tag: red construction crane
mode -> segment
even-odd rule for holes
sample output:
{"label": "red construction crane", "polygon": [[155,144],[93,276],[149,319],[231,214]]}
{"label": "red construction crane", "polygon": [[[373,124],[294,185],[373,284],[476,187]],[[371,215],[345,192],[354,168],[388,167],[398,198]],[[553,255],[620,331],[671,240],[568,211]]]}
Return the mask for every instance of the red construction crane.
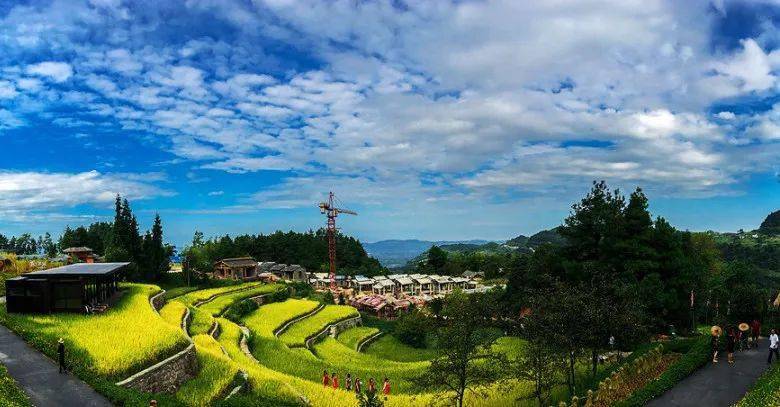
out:
{"label": "red construction crane", "polygon": [[329,264],[329,271],[330,287],[331,291],[335,291],[336,287],[336,234],[337,230],[336,225],[336,217],[341,213],[353,215],[357,215],[357,212],[346,209],[335,207],[334,202],[335,197],[333,192],[329,192],[329,198],[327,202],[321,202],[319,206],[321,213],[326,215],[327,219],[327,234],[328,242]]}

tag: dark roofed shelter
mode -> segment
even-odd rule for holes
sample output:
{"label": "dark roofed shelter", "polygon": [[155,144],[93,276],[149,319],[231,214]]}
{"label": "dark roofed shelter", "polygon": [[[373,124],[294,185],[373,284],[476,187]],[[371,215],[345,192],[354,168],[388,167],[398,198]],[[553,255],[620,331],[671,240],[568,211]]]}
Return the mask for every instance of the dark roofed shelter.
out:
{"label": "dark roofed shelter", "polygon": [[6,280],[6,304],[8,312],[35,312],[39,313],[62,312],[83,312],[85,305],[104,303],[118,290],[118,284],[122,277],[121,272],[130,263],[78,263],[41,271],[27,273],[15,278]]}
{"label": "dark roofed shelter", "polygon": [[247,279],[253,279],[257,277],[257,272],[258,262],[251,257],[242,257],[238,258],[228,258],[220,260],[214,263],[214,276],[218,278]]}

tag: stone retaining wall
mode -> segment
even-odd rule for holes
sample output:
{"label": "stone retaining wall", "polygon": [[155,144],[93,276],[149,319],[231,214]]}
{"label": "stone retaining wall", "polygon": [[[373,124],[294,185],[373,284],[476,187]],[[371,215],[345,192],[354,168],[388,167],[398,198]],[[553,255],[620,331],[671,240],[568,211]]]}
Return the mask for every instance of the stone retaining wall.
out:
{"label": "stone retaining wall", "polygon": [[378,332],[362,340],[357,344],[356,349],[359,352],[361,352],[363,348],[384,334],[383,330]]}
{"label": "stone retaining wall", "polygon": [[323,309],[325,306],[324,304],[320,304],[317,308],[305,314],[295,318],[287,322],[273,332],[274,336],[278,337],[281,334],[291,325],[316,313]]}
{"label": "stone retaining wall", "polygon": [[148,368],[116,384],[118,386],[135,389],[145,392],[174,394],[181,384],[197,375],[199,368],[194,344],[190,344],[187,348],[163,361]]}
{"label": "stone retaining wall", "polygon": [[335,338],[337,335],[345,330],[362,324],[362,320],[360,316],[355,316],[326,326],[323,330],[308,338],[305,342],[307,348],[311,348],[313,344],[328,335]]}
{"label": "stone retaining wall", "polygon": [[166,301],[164,294],[167,291],[163,290],[149,299],[152,308],[156,311],[160,312],[158,311],[165,305]]}

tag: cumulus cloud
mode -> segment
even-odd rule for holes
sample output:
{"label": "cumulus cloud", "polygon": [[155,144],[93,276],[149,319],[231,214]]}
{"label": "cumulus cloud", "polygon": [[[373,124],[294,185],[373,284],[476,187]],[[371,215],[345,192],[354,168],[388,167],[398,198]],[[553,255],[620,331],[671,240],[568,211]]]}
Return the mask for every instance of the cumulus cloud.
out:
{"label": "cumulus cloud", "polygon": [[54,62],[48,61],[27,66],[26,71],[28,74],[46,77],[57,83],[64,82],[73,75],[73,70],[70,64],[63,62]]}
{"label": "cumulus cloud", "polygon": [[[118,124],[122,129],[154,135],[152,140],[192,168],[233,173],[272,171],[286,177],[280,184],[297,196],[264,194],[257,199],[302,204],[311,198],[308,188],[321,188],[332,180],[361,179],[352,189],[365,198],[365,189],[395,197],[403,189],[423,200],[504,195],[549,194],[548,185],[571,187],[597,177],[640,185],[671,195],[729,194],[746,174],[764,169],[773,158],[762,153],[747,161],[736,159],[748,149],[775,141],[777,119],[769,113],[752,117],[723,110],[715,114],[709,109],[722,99],[775,92],[780,55],[758,39],[744,38],[735,49],[712,51],[711,22],[724,15],[699,2],[633,1],[522,2],[508,0],[489,2],[417,2],[401,8],[387,2],[171,2],[181,28],[196,23],[201,11],[233,28],[229,37],[211,38],[181,30],[180,39],[157,33],[158,20],[109,0],[78,6],[78,13],[63,14],[67,2],[53,2],[50,8],[14,7],[0,24],[0,38],[17,38],[0,47],[0,51],[26,56],[40,49],[79,57],[0,72],[0,98],[23,98],[26,106],[74,109]],[[16,127],[24,124],[18,111],[0,110],[1,126]],[[45,88],[41,80],[58,82],[75,88],[66,91]],[[30,27],[56,20],[49,36]],[[285,43],[287,53],[276,54],[267,44]],[[74,118],[56,122],[63,126],[85,124]],[[90,30],[104,33],[105,39],[84,34]]]}
{"label": "cumulus cloud", "polygon": [[94,170],[80,173],[55,173],[0,171],[0,213],[14,213],[18,216],[37,210],[64,207],[71,207],[82,204],[101,205],[111,204],[118,193],[130,199],[142,199],[171,194],[171,192],[156,187],[151,182],[160,179],[152,174],[140,176],[136,174],[104,174]]}

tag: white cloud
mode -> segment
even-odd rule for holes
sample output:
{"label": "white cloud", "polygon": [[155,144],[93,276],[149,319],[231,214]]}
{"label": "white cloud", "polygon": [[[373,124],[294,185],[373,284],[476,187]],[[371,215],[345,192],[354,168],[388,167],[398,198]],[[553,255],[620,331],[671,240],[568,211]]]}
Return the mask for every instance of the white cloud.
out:
{"label": "white cloud", "polygon": [[150,183],[160,178],[153,176],[140,176],[133,174],[105,174],[95,171],[76,173],[52,173],[0,171],[0,212],[11,211],[18,213],[27,213],[31,211],[61,207],[71,207],[82,204],[104,205],[112,202],[117,194],[132,199],[141,199],[170,194],[171,193],[155,186]]}
{"label": "white cloud", "polygon": [[30,65],[26,67],[26,72],[31,75],[36,75],[49,78],[55,82],[64,82],[73,75],[73,70],[70,64],[62,62],[57,62],[48,61]]}
{"label": "white cloud", "polygon": [[734,55],[732,59],[715,65],[716,69],[720,72],[739,81],[739,85],[742,91],[748,92],[753,91],[762,91],[773,87],[777,78],[772,72],[772,68],[769,57],[753,39],[746,39],[741,42],[743,47],[742,52]]}

